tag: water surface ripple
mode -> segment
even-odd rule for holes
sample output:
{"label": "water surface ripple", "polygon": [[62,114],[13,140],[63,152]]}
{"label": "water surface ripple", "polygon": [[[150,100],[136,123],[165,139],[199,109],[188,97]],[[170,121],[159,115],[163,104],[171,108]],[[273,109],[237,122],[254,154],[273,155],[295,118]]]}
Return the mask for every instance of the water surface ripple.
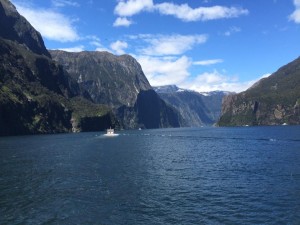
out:
{"label": "water surface ripple", "polygon": [[89,133],[11,137],[0,137],[0,224],[165,224],[300,224],[300,126],[281,126],[275,127],[204,128],[146,130],[138,131],[122,131],[117,138],[104,138],[101,133]]}

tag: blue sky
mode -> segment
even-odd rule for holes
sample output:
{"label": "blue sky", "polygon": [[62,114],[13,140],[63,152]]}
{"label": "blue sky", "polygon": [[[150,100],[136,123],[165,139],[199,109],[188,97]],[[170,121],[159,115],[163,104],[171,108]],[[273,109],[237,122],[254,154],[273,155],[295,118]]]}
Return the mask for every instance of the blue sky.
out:
{"label": "blue sky", "polygon": [[141,65],[146,76],[153,86],[175,84],[180,87],[202,92],[220,90],[240,92],[245,90],[259,79],[273,73],[280,67],[300,56],[300,0],[164,0],[30,0],[13,0],[12,3],[16,5],[17,9],[42,35],[47,49],[59,49],[76,52],[85,50],[92,51],[109,51],[116,55],[129,54],[135,57]]}

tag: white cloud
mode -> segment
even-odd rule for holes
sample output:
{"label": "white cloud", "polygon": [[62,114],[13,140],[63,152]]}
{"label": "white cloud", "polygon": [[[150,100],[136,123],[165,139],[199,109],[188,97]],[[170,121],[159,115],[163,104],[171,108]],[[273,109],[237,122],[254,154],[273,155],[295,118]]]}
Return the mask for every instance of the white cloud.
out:
{"label": "white cloud", "polygon": [[26,18],[36,30],[38,30],[44,38],[61,42],[70,42],[74,41],[79,40],[79,36],[77,32],[70,19],[62,14],[54,11],[50,9],[49,10],[33,8],[21,5],[15,4],[18,12]]}
{"label": "white cloud", "polygon": [[115,14],[121,17],[129,17],[137,14],[143,11],[153,12],[155,11],[163,15],[168,15],[173,16],[183,21],[189,22],[192,21],[203,21],[219,19],[226,18],[231,18],[238,17],[242,15],[246,15],[250,12],[246,9],[234,7],[217,6],[205,7],[192,8],[187,4],[183,4],[179,5],[173,3],[165,2],[158,4],[154,4],[152,0],[120,0],[114,10]]}
{"label": "white cloud", "polygon": [[96,47],[95,51],[110,51],[104,47],[101,42],[100,38],[96,37],[98,36],[92,35],[88,35],[90,36],[86,36],[85,39],[90,40],[89,43],[90,46],[95,47]]}
{"label": "white cloud", "polygon": [[102,42],[96,41],[92,41],[88,44],[95,46],[99,48],[102,47],[103,47],[101,43]]}
{"label": "white cloud", "polygon": [[74,1],[66,0],[52,0],[52,4],[56,7],[63,7],[68,6],[79,7],[80,5],[80,4]]}
{"label": "white cloud", "polygon": [[133,22],[125,17],[118,17],[114,23],[113,26],[116,27],[123,26],[127,27],[131,25]]}
{"label": "white cloud", "polygon": [[61,50],[69,52],[80,52],[85,50],[85,47],[82,45],[77,46],[68,48],[62,48],[58,49]]}
{"label": "white cloud", "polygon": [[183,82],[189,75],[188,70],[191,64],[191,62],[188,57],[184,56],[179,58],[167,57],[161,57],[141,56],[137,56],[137,59],[141,66],[151,85],[156,86],[171,84],[177,84]]}
{"label": "white cloud", "polygon": [[[152,86],[157,86],[174,84],[180,87],[200,92],[206,92],[219,90],[236,92],[240,92],[244,91],[250,87],[256,82],[262,78],[269,76],[271,74],[266,74],[254,80],[240,82],[237,76],[231,76],[227,75],[224,71],[221,73],[216,70],[209,72],[205,72],[194,77],[191,75],[189,70],[194,63],[187,56],[175,57],[159,57],[147,56],[135,56],[141,65],[144,72],[147,78]],[[205,61],[200,61],[202,65],[206,65],[210,63],[210,59]],[[211,62],[215,61],[216,62],[222,60],[211,60]]]}
{"label": "white cloud", "polygon": [[121,16],[121,17],[125,17],[132,16],[141,12],[142,11],[148,11],[152,9],[153,7],[153,0],[130,0],[124,1],[126,0],[120,0],[114,10],[115,14]]}
{"label": "white cloud", "polygon": [[119,41],[113,42],[110,46],[110,47],[117,55],[121,55],[126,53],[125,52],[124,49],[128,48],[128,46],[127,42],[121,41],[117,40]]}
{"label": "white cloud", "polygon": [[296,23],[300,23],[300,0],[294,0],[295,10],[289,17],[289,19],[295,22]]}
{"label": "white cloud", "polygon": [[255,80],[247,81],[243,82],[239,81],[238,76],[231,76],[223,74],[216,70],[214,70],[211,72],[205,72],[193,78],[189,71],[193,63],[189,58],[185,56],[179,57],[164,57],[142,56],[135,56],[141,65],[144,72],[147,78],[152,86],[157,86],[174,84],[180,87],[200,92],[206,92],[219,90],[236,92],[240,92],[244,91],[250,87],[256,82],[260,79],[267,76],[267,74]]}
{"label": "white cloud", "polygon": [[229,30],[228,30],[223,34],[226,36],[230,36],[235,33],[237,33],[241,31],[241,28],[233,26],[234,27],[230,27]]}
{"label": "white cloud", "polygon": [[89,35],[84,38],[90,40],[97,42],[100,42],[100,38],[99,38],[95,35]]}
{"label": "white cloud", "polygon": [[140,49],[140,52],[145,55],[159,56],[168,55],[179,55],[191,49],[196,45],[205,43],[207,41],[208,37],[207,35],[181,35],[177,34],[173,35],[149,35],[145,34],[147,35],[142,35],[138,38],[140,38],[144,41],[150,44],[149,46],[142,49]]}
{"label": "white cloud", "polygon": [[244,91],[254,84],[258,79],[256,80],[241,82],[235,77],[231,77],[220,73],[216,70],[212,71],[214,72],[206,72],[201,74],[196,77],[189,80],[181,84],[181,87],[193,90],[200,92],[206,92],[218,90],[240,92]]}
{"label": "white cloud", "polygon": [[103,52],[103,51],[112,53],[112,51],[104,47],[98,47],[94,50],[97,51]]}
{"label": "white cloud", "polygon": [[224,61],[221,59],[213,59],[211,60],[207,60],[197,61],[193,62],[193,65],[207,66],[216,64],[221,63]]}
{"label": "white cloud", "polygon": [[[174,84],[180,87],[202,92],[220,90],[238,92],[244,91],[252,85],[259,79],[248,81],[239,81],[238,76],[231,76],[227,74],[226,70],[219,71],[215,70],[205,72],[197,76],[193,76],[191,73],[192,66],[205,66],[214,65],[218,63],[222,63],[223,59],[211,59],[198,61],[194,61],[183,54],[196,44],[202,43],[205,39],[197,39],[198,35],[169,35],[171,36],[163,35],[140,34],[136,35],[127,36],[130,40],[135,41],[137,45],[141,45],[140,41],[142,41],[150,44],[144,48],[137,51],[141,55],[136,55],[135,57],[141,65],[146,76],[152,86],[156,86]],[[184,47],[180,46],[184,43]]]}
{"label": "white cloud", "polygon": [[170,15],[175,16],[175,17],[184,21],[203,21],[219,19],[226,18],[232,18],[248,14],[248,10],[240,8],[232,7],[217,6],[207,7],[201,7],[193,9],[187,4],[178,5],[173,3],[163,3],[155,5],[155,7],[161,14],[166,15]]}

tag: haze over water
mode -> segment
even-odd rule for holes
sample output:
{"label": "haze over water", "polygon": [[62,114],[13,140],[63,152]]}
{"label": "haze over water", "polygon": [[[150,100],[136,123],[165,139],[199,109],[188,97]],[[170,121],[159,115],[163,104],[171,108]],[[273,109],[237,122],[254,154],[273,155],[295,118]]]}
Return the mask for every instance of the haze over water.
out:
{"label": "haze over water", "polygon": [[0,224],[300,224],[300,126],[282,126],[277,127],[205,128],[144,130],[140,131],[122,131],[118,137],[106,138],[100,133],[88,133],[11,137],[0,137]]}

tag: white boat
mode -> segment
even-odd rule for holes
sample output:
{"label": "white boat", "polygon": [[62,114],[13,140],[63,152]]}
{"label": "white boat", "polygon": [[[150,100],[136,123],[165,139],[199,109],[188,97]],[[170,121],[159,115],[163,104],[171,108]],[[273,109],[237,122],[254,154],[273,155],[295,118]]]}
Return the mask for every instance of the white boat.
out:
{"label": "white boat", "polygon": [[119,134],[114,133],[114,129],[110,129],[112,128],[108,129],[107,130],[106,134],[104,134],[104,136],[115,137],[113,136],[118,136]]}

